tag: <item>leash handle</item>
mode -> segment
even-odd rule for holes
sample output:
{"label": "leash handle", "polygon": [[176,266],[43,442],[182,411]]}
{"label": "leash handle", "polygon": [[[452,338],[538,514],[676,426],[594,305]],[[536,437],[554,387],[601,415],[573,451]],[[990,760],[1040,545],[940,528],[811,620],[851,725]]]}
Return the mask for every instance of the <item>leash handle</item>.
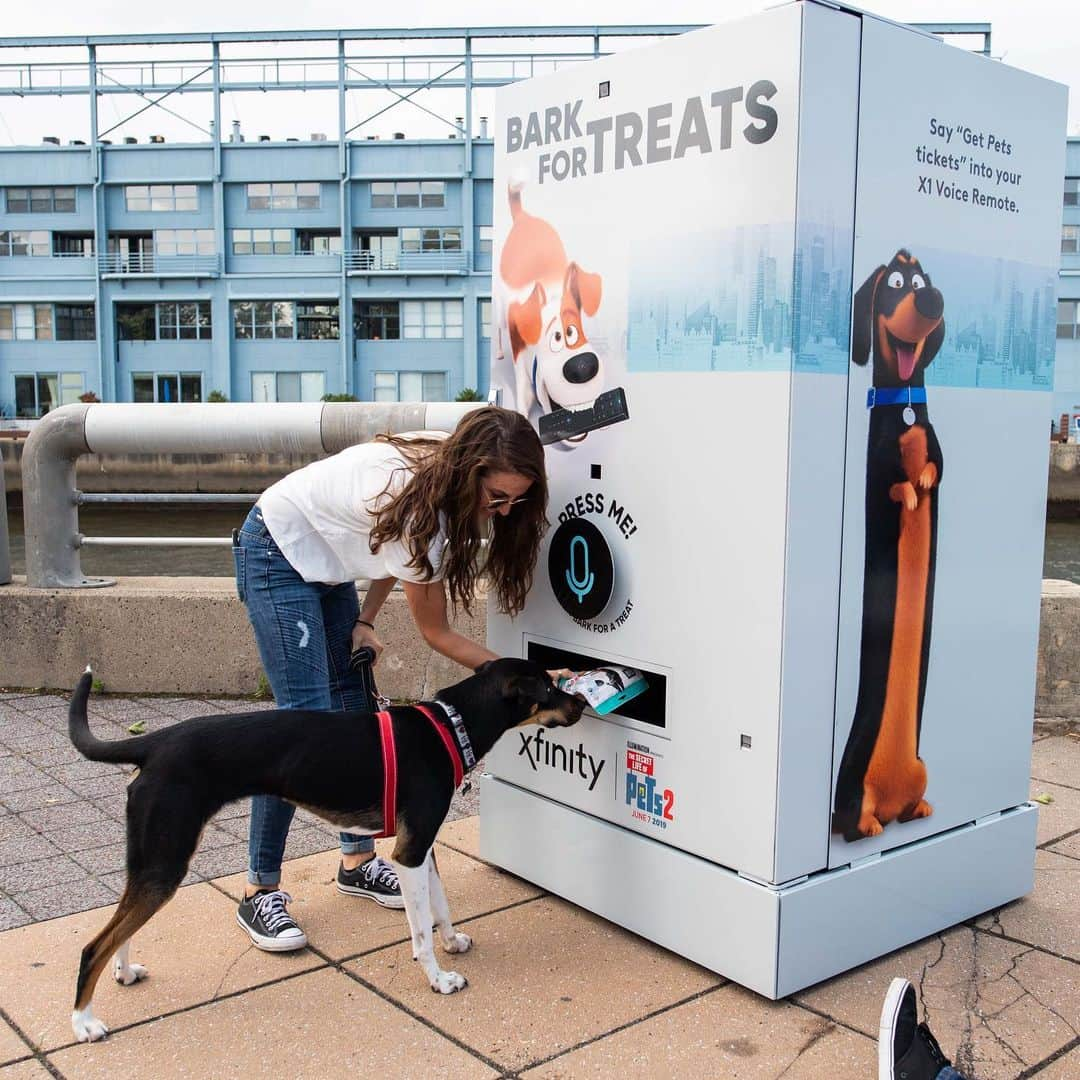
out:
{"label": "leash handle", "polygon": [[350,671],[360,682],[367,698],[367,707],[372,711],[389,708],[390,700],[379,693],[373,674],[373,666],[376,656],[374,649],[369,646],[362,646],[351,654],[349,664]]}

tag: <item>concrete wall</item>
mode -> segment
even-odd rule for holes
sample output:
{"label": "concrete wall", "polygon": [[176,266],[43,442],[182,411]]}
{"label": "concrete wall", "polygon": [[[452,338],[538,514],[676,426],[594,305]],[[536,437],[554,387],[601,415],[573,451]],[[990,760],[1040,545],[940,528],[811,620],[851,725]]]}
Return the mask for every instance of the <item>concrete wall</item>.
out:
{"label": "concrete wall", "polygon": [[1080,503],[1080,444],[1065,444],[1051,443],[1051,450],[1048,494],[1048,503]]}
{"label": "concrete wall", "polygon": [[[250,626],[230,578],[125,578],[112,588],[84,590],[29,590],[18,576],[10,585],[0,587],[0,687],[71,689],[89,661],[108,692],[200,695],[245,695],[255,691],[261,670]],[[1039,717],[1080,720],[1080,585],[1058,581],[1043,582],[1042,617],[1034,714]],[[396,699],[419,699],[464,677],[465,671],[434,653],[420,640],[402,594],[398,591],[390,596],[379,618],[379,635],[387,647],[375,672],[381,691]],[[479,599],[471,617],[459,612],[456,629],[477,641],[485,640],[485,602]]]}
{"label": "concrete wall", "polygon": [[[0,687],[71,689],[89,662],[108,692],[198,695],[245,695],[255,692],[262,670],[246,611],[237,597],[231,578],[125,578],[112,588],[80,590],[30,590],[20,576],[0,589]],[[380,691],[395,699],[420,699],[463,678],[468,672],[430,650],[416,632],[402,592],[390,595],[378,618],[379,636],[386,646],[375,671]],[[478,641],[485,637],[486,601],[479,598],[470,617],[461,612],[453,624],[462,633]]]}

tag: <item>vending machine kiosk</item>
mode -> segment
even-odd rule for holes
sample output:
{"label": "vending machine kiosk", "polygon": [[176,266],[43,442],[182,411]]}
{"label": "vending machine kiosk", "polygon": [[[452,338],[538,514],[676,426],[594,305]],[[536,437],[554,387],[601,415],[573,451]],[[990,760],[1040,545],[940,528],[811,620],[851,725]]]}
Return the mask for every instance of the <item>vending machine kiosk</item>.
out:
{"label": "vending machine kiosk", "polygon": [[490,613],[491,649],[578,671],[614,663],[643,671],[650,689],[611,714],[564,729],[518,728],[488,756],[481,797],[481,852],[486,859],[774,999],[1008,901],[1032,888],[1036,814],[1027,800],[1039,611],[1066,106],[1065,88],[864,13],[808,0],[505,87],[497,98],[491,382],[502,403],[529,415],[547,449],[551,523],[527,606],[516,618]]}

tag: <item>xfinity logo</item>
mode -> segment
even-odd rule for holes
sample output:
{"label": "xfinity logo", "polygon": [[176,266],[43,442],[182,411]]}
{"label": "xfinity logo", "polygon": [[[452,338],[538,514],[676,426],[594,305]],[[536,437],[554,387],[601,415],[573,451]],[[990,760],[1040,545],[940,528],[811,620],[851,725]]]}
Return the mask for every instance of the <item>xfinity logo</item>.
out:
{"label": "xfinity logo", "polygon": [[542,765],[574,775],[588,781],[588,791],[593,790],[603,770],[605,762],[603,758],[595,760],[592,755],[586,752],[581,742],[575,750],[544,738],[544,728],[539,728],[532,734],[518,733],[521,740],[518,756],[526,756],[533,771],[538,771],[538,766]]}

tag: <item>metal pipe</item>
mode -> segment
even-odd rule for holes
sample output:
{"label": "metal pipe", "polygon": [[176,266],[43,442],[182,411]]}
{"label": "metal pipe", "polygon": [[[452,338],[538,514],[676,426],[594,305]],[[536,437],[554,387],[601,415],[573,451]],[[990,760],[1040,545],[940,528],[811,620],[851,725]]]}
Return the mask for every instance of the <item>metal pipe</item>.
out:
{"label": "metal pipe", "polygon": [[92,494],[77,492],[75,498],[78,505],[95,504],[148,504],[223,503],[252,503],[259,498],[259,494],[240,494],[236,493],[220,494],[192,493],[120,493]]}
{"label": "metal pipe", "polygon": [[9,583],[12,577],[7,517],[6,486],[2,457],[0,457],[0,586]]}
{"label": "metal pipe", "polygon": [[[429,430],[453,431],[462,417],[482,403],[361,403],[233,404],[77,404],[52,410],[38,423],[26,441],[22,462],[26,544],[27,585],[38,588],[77,588],[114,584],[110,579],[89,579],[82,573],[79,554],[78,499],[75,482],[75,461],[82,453],[115,454],[235,453],[326,454],[373,439],[376,434]],[[176,543],[173,537],[158,542]]]}
{"label": "metal pipe", "polygon": [[110,547],[133,546],[165,547],[178,546],[207,547],[226,547],[232,545],[231,537],[171,537],[117,536],[85,536],[80,534],[76,538],[76,547]]}

